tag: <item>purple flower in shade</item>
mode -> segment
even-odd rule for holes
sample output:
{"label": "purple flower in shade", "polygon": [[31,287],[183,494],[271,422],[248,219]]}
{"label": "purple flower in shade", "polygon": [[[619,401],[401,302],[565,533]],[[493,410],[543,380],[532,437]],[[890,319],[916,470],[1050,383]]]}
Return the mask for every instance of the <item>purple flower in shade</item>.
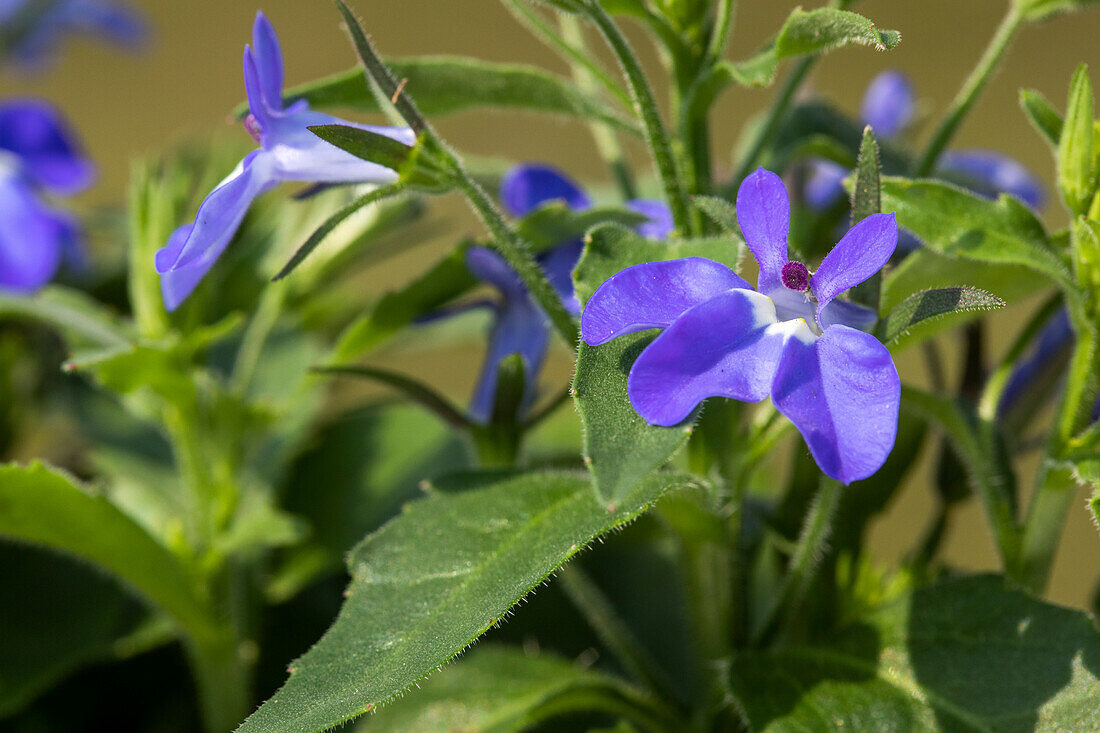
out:
{"label": "purple flower in shade", "polygon": [[140,14],[124,4],[102,0],[0,0],[0,28],[7,27],[13,34],[5,53],[22,66],[31,68],[45,64],[54,56],[65,35],[82,34],[96,36],[131,49],[139,47],[147,36],[147,26]]}
{"label": "purple flower in shade", "polygon": [[273,27],[262,13],[258,13],[253,28],[253,48],[245,46],[243,66],[250,112],[243,124],[262,147],[249,154],[200,204],[195,222],[176,229],[166,245],[156,253],[155,266],[160,274],[165,305],[172,311],[190,294],[228,246],[251,204],[258,196],[282,182],[295,181],[329,184],[366,183],[388,183],[398,179],[395,172],[380,165],[360,159],[322,140],[307,129],[311,126],[334,124],[349,125],[387,136],[409,145],[415,143],[415,136],[409,128],[379,127],[352,123],[311,109],[304,99],[284,108],[282,99],[283,61],[278,39]]}
{"label": "purple flower in shade", "polygon": [[57,111],[45,102],[27,99],[0,102],[0,290],[19,293],[32,293],[53,278],[64,259],[79,259],[79,232],[75,220],[67,213],[50,208],[40,197],[43,192],[68,196],[88,187],[96,173]]}
{"label": "purple flower in shade", "polygon": [[[1032,208],[1040,208],[1046,199],[1042,183],[1022,165],[1010,157],[989,150],[961,150],[946,153],[941,157],[937,171],[939,176],[958,182],[977,194],[992,198],[1003,192],[1015,196]],[[907,76],[896,70],[887,70],[875,77],[867,87],[861,106],[862,122],[871,126],[880,139],[887,140],[897,137],[909,127],[915,117],[916,99],[914,88]],[[833,161],[814,157],[809,163],[809,170],[803,190],[804,199],[810,208],[820,210],[828,209],[844,195],[842,182],[850,173],[849,169]]]}
{"label": "purple flower in shade", "polygon": [[[500,299],[494,306],[495,316],[490,335],[488,352],[471,401],[469,412],[473,420],[484,424],[490,420],[495,400],[500,361],[516,352],[524,359],[526,384],[522,411],[534,400],[535,384],[549,344],[550,323],[516,273],[495,251],[482,247],[473,247],[468,251],[466,259],[469,270],[477,279],[499,290]],[[575,211],[589,208],[593,203],[579,186],[558,170],[546,165],[526,164],[514,166],[501,180],[500,197],[503,206],[510,215],[521,218],[548,201],[560,200]],[[575,315],[580,313],[580,305],[574,293],[572,273],[583,251],[583,240],[576,239],[557,246],[537,258],[551,284],[568,310]],[[673,229],[670,210],[662,201],[636,200],[626,203],[627,207],[648,217],[648,221],[638,226],[638,232],[647,238],[664,239]]]}
{"label": "purple flower in shade", "polygon": [[752,402],[771,396],[775,407],[800,430],[820,468],[830,476],[847,483],[870,476],[880,468],[895,443],[900,397],[900,379],[886,346],[861,329],[873,325],[874,313],[837,297],[879,271],[895,250],[899,233],[893,214],[874,214],[854,226],[827,255],[816,272],[786,256],[791,205],[779,176],[760,168],[743,181],[737,196],[737,218],[748,246],[760,266],[757,291],[723,264],[699,257],[641,264],[625,269],[605,281],[586,304],[581,321],[584,342],[596,346],[624,334],[654,328],[665,329],[640,353],[628,376],[628,395],[633,406],[649,424],[670,426],[683,422],[704,399],[717,396]]}

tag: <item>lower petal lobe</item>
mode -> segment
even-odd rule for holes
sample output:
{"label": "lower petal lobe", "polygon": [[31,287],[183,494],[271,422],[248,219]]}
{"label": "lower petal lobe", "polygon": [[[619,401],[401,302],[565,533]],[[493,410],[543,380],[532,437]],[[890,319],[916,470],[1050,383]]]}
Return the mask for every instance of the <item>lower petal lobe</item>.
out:
{"label": "lower petal lobe", "polygon": [[626,268],[605,281],[585,304],[581,320],[582,336],[588,345],[599,345],[619,336],[651,328],[668,327],[687,310],[723,292],[734,289],[751,290],[751,286],[722,263],[704,258],[691,257],[675,260],[645,263]]}
{"label": "lower petal lobe", "polygon": [[846,483],[869,477],[881,467],[892,449],[896,436],[900,398],[900,379],[887,349],[874,337],[843,325],[829,327],[815,342],[808,343],[794,339],[789,340],[777,368],[771,397],[777,409],[790,419],[803,436],[816,462],[827,475]]}
{"label": "lower petal lobe", "polygon": [[683,421],[701,401],[709,397],[720,396],[746,401],[759,401],[768,396],[777,366],[785,344],[791,337],[813,340],[813,335],[803,320],[776,323],[775,306],[769,298],[753,291],[737,289],[724,292],[688,310],[646,348],[634,363],[628,378],[628,393],[635,410],[650,424],[669,426]]}
{"label": "lower petal lobe", "polygon": [[0,177],[0,290],[25,294],[33,292],[47,283],[54,275],[60,265],[64,242],[70,235],[68,218],[51,211],[40,202],[32,189],[17,177]]}

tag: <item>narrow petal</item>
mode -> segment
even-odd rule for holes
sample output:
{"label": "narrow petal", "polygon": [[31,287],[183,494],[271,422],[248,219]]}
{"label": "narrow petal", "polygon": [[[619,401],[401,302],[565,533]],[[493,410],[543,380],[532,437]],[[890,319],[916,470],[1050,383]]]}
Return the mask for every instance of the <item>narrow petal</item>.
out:
{"label": "narrow petal", "polygon": [[257,196],[278,182],[270,173],[270,162],[262,151],[255,151],[248,155],[236,169],[206,197],[199,207],[193,227],[184,243],[180,244],[178,240],[172,240],[156,254],[156,265],[158,272],[163,273],[185,267],[194,263],[204,262],[209,267],[221,254],[232,239],[251,204]]}
{"label": "narrow petal", "polygon": [[1019,162],[1005,155],[993,151],[979,150],[948,151],[941,157],[939,168],[942,173],[957,179],[961,183],[980,195],[992,198],[1003,192],[1015,196],[1032,208],[1041,208],[1046,198],[1045,188],[1039,179]]}
{"label": "narrow petal", "polygon": [[628,378],[628,395],[636,411],[650,424],[667,426],[679,424],[705,399],[716,396],[755,402],[768,396],[785,343],[790,339],[813,341],[814,337],[803,320],[777,323],[774,305],[769,298],[753,291],[736,289],[724,292],[688,310],[646,348],[634,363]]}
{"label": "narrow petal", "polygon": [[803,187],[803,197],[807,205],[812,209],[819,211],[827,209],[831,207],[844,196],[843,180],[851,173],[849,169],[833,161],[821,158],[814,158],[809,163],[809,169],[807,178]]}
{"label": "narrow petal", "polygon": [[389,183],[397,180],[397,174],[389,168],[359,158],[321,139],[309,130],[310,126],[336,124],[354,127],[389,137],[407,145],[415,144],[415,136],[409,128],[365,125],[351,122],[326,114],[305,109],[270,118],[263,130],[263,147],[272,157],[276,176],[281,180],[320,183]]}
{"label": "narrow petal", "polygon": [[548,342],[548,328],[547,319],[527,297],[507,301],[500,309],[489,339],[489,349],[470,404],[470,418],[482,424],[490,421],[495,400],[500,361],[514,353],[519,353],[524,361],[526,386],[523,405],[521,409],[525,410],[534,398],[536,380],[544,359]]}
{"label": "narrow petal", "polygon": [[94,167],[79,145],[75,136],[56,109],[42,101],[27,99],[0,103],[0,150],[6,150],[18,157],[21,170],[38,184],[58,194],[71,194],[86,188],[93,180],[95,173]]}
{"label": "narrow petal", "polygon": [[864,123],[871,126],[880,138],[889,138],[901,133],[913,120],[916,105],[914,90],[912,84],[906,75],[896,70],[888,70],[875,77],[868,86],[862,104],[862,116]]}
{"label": "narrow petal", "polygon": [[572,209],[584,209],[591,206],[591,200],[574,181],[554,167],[540,164],[522,164],[513,167],[502,177],[500,187],[500,196],[502,204],[510,215],[520,217],[547,202],[554,200],[562,200]]}
{"label": "narrow petal", "polygon": [[569,312],[573,315],[579,315],[581,311],[580,301],[576,298],[572,274],[583,251],[583,241],[577,240],[554,248],[540,256],[538,260],[552,286]]}
{"label": "narrow petal", "polygon": [[758,281],[758,289],[764,292],[780,281],[780,270],[787,261],[787,242],[790,219],[790,205],[788,195],[781,178],[773,172],[759,168],[742,182],[737,195],[736,211],[738,222],[747,245],[759,264],[760,274]]}
{"label": "narrow petal", "polygon": [[507,263],[501,255],[486,247],[471,247],[466,253],[466,261],[467,267],[472,275],[479,280],[495,287],[507,297],[520,298],[526,293],[522,280],[512,267]]}
{"label": "narrow petal", "polygon": [[898,228],[895,216],[891,214],[873,214],[853,226],[827,255],[811,279],[811,288],[818,301],[818,316],[829,302],[848,289],[863,282],[882,269],[895,250],[898,242]]}
{"label": "narrow petal", "polygon": [[253,28],[253,37],[254,57],[261,96],[268,110],[275,112],[282,111],[282,92],[284,80],[284,64],[279,40],[274,28],[261,10],[256,16]]}
{"label": "narrow petal", "polygon": [[268,137],[271,133],[274,125],[274,118],[266,101],[258,64],[254,52],[250,46],[246,45],[243,52],[242,61],[242,69],[247,99],[251,113],[260,127],[261,137],[266,147]]}
{"label": "narrow petal", "polygon": [[625,207],[647,217],[648,221],[638,226],[636,230],[641,236],[655,240],[663,240],[671,234],[675,227],[671,211],[665,201],[654,199],[638,199],[626,202]]}
{"label": "narrow petal", "polygon": [[29,294],[46,284],[55,274],[61,262],[64,240],[69,234],[66,218],[51,211],[39,201],[30,187],[15,177],[0,177],[0,291]]}
{"label": "narrow petal", "polygon": [[581,329],[585,343],[598,345],[625,334],[651,328],[668,327],[687,310],[723,292],[734,289],[751,290],[751,286],[722,263],[700,257],[645,263],[626,268],[603,282],[584,306],[581,321]]}
{"label": "narrow petal", "polygon": [[772,388],[772,399],[777,409],[790,419],[803,436],[817,463],[827,475],[846,483],[869,477],[881,467],[893,447],[896,435],[900,400],[900,379],[887,349],[874,336],[840,325],[828,328],[814,343],[790,339],[778,366]]}

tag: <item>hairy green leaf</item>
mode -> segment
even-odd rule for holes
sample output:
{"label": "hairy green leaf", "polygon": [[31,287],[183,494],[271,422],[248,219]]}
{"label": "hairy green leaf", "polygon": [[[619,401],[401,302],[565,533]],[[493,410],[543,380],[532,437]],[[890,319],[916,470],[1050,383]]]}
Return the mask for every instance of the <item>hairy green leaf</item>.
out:
{"label": "hairy green leaf", "polygon": [[692,203],[703,213],[726,231],[740,237],[740,231],[736,216],[736,210],[734,205],[725,199],[714,196],[697,195],[692,198]]}
{"label": "hairy green leaf", "polygon": [[[881,164],[878,144],[871,126],[867,125],[864,130],[856,166],[855,178],[851,194],[851,225],[853,226],[867,217],[881,212]],[[870,308],[877,314],[880,310],[882,272],[876,272],[870,278],[854,287],[851,292],[852,300]]]}
{"label": "hairy green leaf", "polygon": [[97,496],[68,476],[36,463],[25,467],[10,464],[0,467],[0,535],[33,543],[73,555],[102,567],[163,609],[194,635],[215,634],[213,617],[195,592],[195,580],[173,555],[130,519],[101,496]]}
{"label": "hairy green leaf", "polygon": [[343,608],[333,626],[311,650],[291,665],[286,684],[239,728],[240,732],[324,731],[399,696],[472,643],[567,560],[599,536],[633,519],[668,491],[689,486],[692,481],[669,474],[655,475],[638,485],[613,511],[595,500],[588,476],[570,472],[472,474],[437,482],[428,488],[428,498],[408,504],[402,514],[357,545],[348,558],[352,579]]}
{"label": "hairy green leaf", "polygon": [[800,730],[883,730],[936,731],[1095,730],[1100,728],[1100,707],[1094,704],[1099,694],[1100,635],[1086,614],[1050,605],[1007,587],[1004,580],[993,575],[950,580],[907,594],[817,644],[738,654],[731,669],[733,693],[753,729],[759,733]]}
{"label": "hairy green leaf", "polygon": [[1057,151],[1064,123],[1062,117],[1042,94],[1036,90],[1030,89],[1021,89],[1019,95],[1020,104],[1026,115],[1033,126],[1048,143]]}
{"label": "hairy green leaf", "polygon": [[1023,265],[1059,284],[1070,289],[1075,287],[1064,263],[1053,249],[1042,225],[1031,210],[1014,198],[1003,194],[997,201],[991,201],[943,182],[887,177],[883,179],[883,210],[896,212],[899,224],[915,233],[929,249],[949,256],[987,263]]}
{"label": "hairy green leaf", "polygon": [[1094,158],[1094,119],[1093,96],[1087,65],[1082,64],[1077,69],[1071,82],[1066,117],[1059,143],[1057,160],[1059,186],[1069,208],[1076,214],[1088,213],[1097,184],[1096,162]]}
{"label": "hairy green leaf", "polygon": [[980,289],[968,286],[926,290],[912,295],[892,310],[888,316],[880,325],[880,339],[889,345],[893,343],[913,326],[930,319],[937,319],[949,314],[967,311],[987,311],[1005,306],[1005,301]]}
{"label": "hairy green leaf", "polygon": [[[607,105],[597,97],[586,93],[571,82],[532,66],[490,62],[461,56],[426,56],[389,59],[387,63],[397,78],[407,80],[405,86],[416,99],[422,113],[433,117],[479,108],[516,109],[604,121],[624,130],[637,132],[636,126],[625,116]],[[342,107],[370,112],[378,111],[377,102],[369,90],[361,67],[357,66],[344,72],[285,90],[284,102],[288,104],[303,98],[318,108]],[[237,112],[245,114],[243,105]]]}
{"label": "hairy green leaf", "polygon": [[333,363],[343,363],[352,361],[383,342],[419,317],[437,309],[475,287],[478,283],[467,268],[465,258],[469,242],[460,245],[428,271],[402,288],[382,296],[369,312],[352,322],[341,335],[333,351]]}
{"label": "hairy green leaf", "polygon": [[435,730],[471,733],[519,733],[544,720],[565,714],[580,712],[628,713],[641,694],[618,678],[583,668],[572,662],[544,652],[529,654],[517,648],[490,645],[472,651],[431,677],[413,693],[391,703],[360,724],[361,733]]}

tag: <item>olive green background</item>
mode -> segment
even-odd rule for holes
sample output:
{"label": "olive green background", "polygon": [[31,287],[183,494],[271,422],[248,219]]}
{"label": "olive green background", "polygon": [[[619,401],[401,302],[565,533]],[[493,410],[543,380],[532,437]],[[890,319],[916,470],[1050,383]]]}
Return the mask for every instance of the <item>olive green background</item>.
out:
{"label": "olive green background", "polygon": [[[145,8],[155,31],[145,52],[132,55],[84,39],[68,44],[59,61],[43,73],[0,75],[0,96],[32,94],[48,97],[62,107],[79,130],[101,171],[99,184],[76,203],[85,210],[122,201],[129,163],[133,158],[228,126],[228,112],[244,97],[240,58],[256,8],[253,0],[148,0],[134,3]],[[979,56],[1008,3],[1004,0],[867,0],[855,8],[881,26],[902,31],[903,44],[887,54],[860,47],[832,53],[818,67],[810,87],[855,113],[866,83],[883,68],[901,67],[912,77],[920,95],[925,135]],[[1100,13],[1099,9],[1027,27],[956,139],[956,145],[989,147],[1011,153],[1050,183],[1053,169],[1049,151],[1028,125],[1016,102],[1019,87],[1036,87],[1061,109],[1072,70],[1080,61],[1100,61]],[[453,53],[500,61],[527,61],[565,74],[567,70],[555,56],[526,34],[496,0],[350,0],[383,53],[394,55]],[[437,121],[441,132],[462,151],[521,160],[548,160],[589,182],[609,179],[585,127],[574,122],[522,114],[477,113]],[[262,7],[281,34],[290,84],[308,80],[351,66],[355,59],[329,0],[265,0]],[[1100,537],[1089,519],[1083,496],[1075,503],[1057,562],[1051,593],[1055,600],[1080,606],[1088,604],[1100,573]],[[931,500],[925,481],[914,481],[873,531],[872,546],[883,563],[891,563],[918,538],[930,516]],[[744,120],[767,105],[773,90],[735,90],[723,97],[713,116],[714,160],[721,170],[729,165],[730,151]],[[796,3],[776,0],[741,0],[729,58],[746,58],[775,30]],[[981,509],[973,501],[959,515],[947,542],[946,557],[973,568],[994,568],[995,556]],[[463,351],[421,366],[424,375],[460,395],[469,388],[480,359],[475,350]],[[377,285],[379,293],[424,265],[425,252],[396,261]],[[459,202],[450,198],[439,203],[453,222],[452,234],[478,230]],[[1025,311],[1017,307],[996,319],[994,356]],[[657,59],[643,33],[631,25],[630,36],[650,68],[657,70]],[[903,353],[898,362],[904,377],[923,380],[919,359]],[[551,376],[559,385],[567,377],[568,357],[564,352],[551,361]],[[1062,226],[1066,216],[1056,202],[1044,214],[1051,226]],[[1034,460],[1026,463],[1020,486],[1027,492]],[[632,146],[632,158],[645,166],[644,150]]]}

